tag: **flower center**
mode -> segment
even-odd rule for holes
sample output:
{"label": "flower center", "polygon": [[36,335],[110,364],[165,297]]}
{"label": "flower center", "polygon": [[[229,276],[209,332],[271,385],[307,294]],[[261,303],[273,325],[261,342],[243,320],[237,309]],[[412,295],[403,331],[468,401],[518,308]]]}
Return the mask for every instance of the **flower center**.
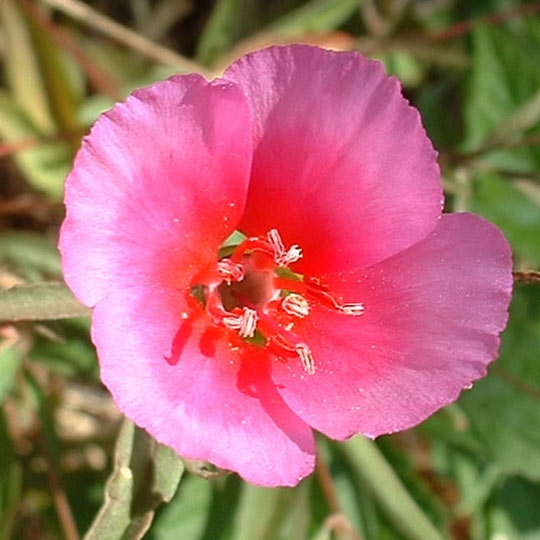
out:
{"label": "flower center", "polygon": [[295,325],[299,320],[308,317],[314,303],[349,316],[360,316],[365,309],[362,303],[345,303],[331,292],[321,279],[296,273],[290,267],[302,257],[301,248],[296,245],[286,248],[277,230],[273,229],[264,236],[247,238],[235,247],[230,255],[219,259],[215,272],[193,286],[191,292],[204,308],[212,323],[236,333],[249,344],[265,348],[283,362],[295,357],[300,360],[307,374],[315,373],[315,361],[310,348],[294,331]]}

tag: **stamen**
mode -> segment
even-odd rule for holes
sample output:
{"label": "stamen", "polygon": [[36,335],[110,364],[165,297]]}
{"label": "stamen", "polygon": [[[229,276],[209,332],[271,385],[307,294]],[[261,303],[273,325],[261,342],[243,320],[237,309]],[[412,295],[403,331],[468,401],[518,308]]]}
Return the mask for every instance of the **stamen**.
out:
{"label": "stamen", "polygon": [[289,294],[282,300],[281,305],[282,309],[288,314],[301,318],[303,318],[309,315],[310,307],[309,302],[301,295],[294,293]]}
{"label": "stamen", "polygon": [[320,281],[320,279],[312,277],[306,277],[305,280],[306,290],[306,294],[317,300],[324,305],[333,308],[346,315],[358,316],[363,314],[365,308],[362,303],[353,303],[355,302],[343,303],[334,296],[327,286]]}
{"label": "stamen", "polygon": [[255,333],[258,319],[258,316],[256,311],[250,308],[244,308],[244,311],[242,320],[242,324],[239,330],[240,337],[249,338],[253,337]]}
{"label": "stamen", "polygon": [[291,246],[288,251],[280,256],[276,256],[276,261],[280,267],[284,267],[288,265],[298,261],[302,256],[302,251],[300,247],[296,245]]}
{"label": "stamen", "polygon": [[267,234],[267,238],[274,251],[274,259],[278,266],[283,267],[287,266],[292,263],[297,262],[302,256],[301,248],[297,245],[293,245],[287,251],[277,229],[271,229]]}
{"label": "stamen", "polygon": [[244,307],[241,313],[228,312],[221,320],[224,326],[230,329],[237,330],[240,337],[246,338],[250,338],[254,336],[256,329],[258,317],[256,311],[250,308]]}
{"label": "stamen", "polygon": [[364,305],[361,303],[345,303],[341,304],[338,304],[337,309],[343,313],[347,315],[357,316],[362,315],[365,309]]}
{"label": "stamen", "polygon": [[275,322],[272,318],[262,312],[260,317],[261,329],[267,336],[266,348],[275,355],[279,359],[286,359],[291,357],[298,356],[306,373],[310,375],[315,373],[315,364],[313,355],[308,346],[295,335]]}
{"label": "stamen", "polygon": [[309,376],[316,372],[314,356],[310,348],[292,329],[296,326],[301,329],[301,324],[298,320],[309,316],[314,305],[337,311],[345,315],[358,316],[364,313],[364,305],[359,302],[343,302],[340,296],[335,295],[322,279],[294,272],[287,267],[302,258],[302,251],[296,243],[287,249],[277,229],[272,229],[264,235],[246,238],[236,246],[230,254],[217,261],[218,281],[214,268],[206,283],[194,284],[190,292],[199,302],[210,318],[213,324],[236,332],[240,338],[246,339],[246,345],[263,347],[277,359],[286,362],[293,358],[301,361],[303,369]]}
{"label": "stamen", "polygon": [[232,281],[237,282],[241,281],[244,277],[245,273],[243,265],[232,261],[230,258],[225,258],[217,262],[217,269],[220,276],[225,281],[230,285]]}
{"label": "stamen", "polygon": [[283,243],[280,235],[277,229],[271,229],[267,234],[267,238],[269,242],[272,246],[276,254],[280,254],[285,252],[285,247]]}
{"label": "stamen", "polygon": [[295,347],[296,351],[299,356],[302,363],[304,369],[308,375],[313,375],[315,372],[315,368],[314,359],[311,351],[306,344],[302,343],[298,343]]}

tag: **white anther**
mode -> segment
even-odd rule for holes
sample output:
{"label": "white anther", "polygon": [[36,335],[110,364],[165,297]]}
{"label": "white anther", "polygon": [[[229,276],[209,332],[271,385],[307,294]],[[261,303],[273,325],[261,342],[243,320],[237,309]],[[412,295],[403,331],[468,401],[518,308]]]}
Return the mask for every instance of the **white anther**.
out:
{"label": "white anther", "polygon": [[232,314],[228,316],[224,316],[221,320],[221,321],[225,327],[234,330],[240,330],[240,329],[242,325],[243,316],[241,315]]}
{"label": "white anther", "polygon": [[293,315],[300,318],[303,318],[309,315],[310,307],[309,303],[304,297],[296,293],[292,293],[283,298],[281,305],[284,311],[288,314]]}
{"label": "white anther", "polygon": [[235,282],[239,282],[244,278],[245,274],[244,269],[242,265],[234,262],[230,258],[225,258],[217,262],[217,269],[220,276],[229,284],[234,281]]}
{"label": "white anther", "polygon": [[267,234],[267,238],[274,251],[274,260],[280,267],[284,267],[299,260],[302,256],[302,249],[297,245],[293,245],[287,251],[277,229],[271,229]]}
{"label": "white anther", "polygon": [[276,257],[275,259],[279,266],[287,266],[292,263],[297,262],[302,256],[302,250],[298,245],[294,245],[289,248],[289,250],[281,255]]}
{"label": "white anther", "polygon": [[345,303],[338,306],[339,311],[347,315],[357,316],[362,315],[365,309],[363,303]]}
{"label": "white anther", "polygon": [[269,242],[272,246],[276,254],[281,254],[285,253],[285,247],[280,236],[279,232],[275,229],[271,229],[267,234],[267,238]]}
{"label": "white anther", "polygon": [[245,307],[240,315],[232,313],[229,315],[223,317],[221,321],[225,327],[233,330],[237,330],[240,337],[246,338],[250,338],[254,336],[258,319],[257,313],[255,310]]}
{"label": "white anther", "polygon": [[240,337],[249,338],[253,337],[255,333],[258,319],[257,311],[249,308],[244,308],[242,319],[242,323],[239,332]]}
{"label": "white anther", "polygon": [[295,349],[301,360],[304,370],[307,374],[312,375],[315,373],[315,368],[313,355],[307,345],[303,343],[300,343],[295,346]]}

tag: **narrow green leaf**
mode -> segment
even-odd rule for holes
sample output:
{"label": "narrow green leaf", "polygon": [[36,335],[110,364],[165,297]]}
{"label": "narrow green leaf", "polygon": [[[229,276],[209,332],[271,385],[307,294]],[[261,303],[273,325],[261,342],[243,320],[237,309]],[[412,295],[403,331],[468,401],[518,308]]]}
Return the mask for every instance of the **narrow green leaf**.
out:
{"label": "narrow green leaf", "polygon": [[[189,539],[197,540],[203,538],[209,519],[212,502],[212,483],[199,477],[186,474],[176,495],[172,501],[157,518],[152,530],[152,535],[155,540],[170,540]],[[230,508],[230,513],[234,513],[234,509]]]}
{"label": "narrow green leaf", "polygon": [[540,30],[539,23],[532,18],[523,20],[518,31],[509,27],[491,27],[479,26],[474,29],[471,35],[472,47],[472,69],[464,110],[465,131],[466,135],[463,147],[466,151],[483,152],[482,160],[491,166],[501,170],[525,173],[535,173],[540,165],[540,150],[533,145],[508,149],[494,147],[508,141],[515,141],[518,134],[540,134],[540,125],[538,118],[538,89],[540,85],[540,74],[535,56],[539,42],[538,37]]}
{"label": "narrow green leaf", "polygon": [[55,282],[16,286],[0,292],[0,320],[7,321],[36,320],[51,320],[85,316],[89,315],[90,310],[80,303],[63,283]]}
{"label": "narrow green leaf", "polygon": [[23,272],[27,269],[36,269],[42,272],[58,278],[61,276],[61,268],[59,252],[55,244],[51,239],[35,233],[25,232],[8,232],[0,236],[0,259],[13,263],[19,267]]}
{"label": "narrow green leaf", "polygon": [[498,225],[510,242],[517,257],[534,267],[540,265],[540,243],[539,239],[540,223],[540,205],[515,187],[510,181],[505,179],[498,174],[485,172],[477,174],[474,178],[472,204],[472,210]]}
{"label": "narrow green leaf", "polygon": [[125,420],[121,427],[116,446],[114,469],[106,485],[104,502],[92,525],[85,536],[85,540],[133,540],[142,538],[151,524],[155,510],[161,503],[170,501],[175,493],[184,471],[184,467],[180,457],[169,448],[159,444],[145,432],[137,427],[129,420]]}
{"label": "narrow green leaf", "polygon": [[28,115],[32,122],[42,133],[50,134],[55,132],[55,123],[49,107],[47,92],[41,73],[37,51],[32,40],[32,35],[23,12],[17,2],[13,0],[1,0],[0,7],[6,50],[5,58],[8,84],[18,104]]}
{"label": "narrow green leaf", "polygon": [[320,528],[311,538],[311,540],[331,540],[332,538],[332,529],[325,523]]}
{"label": "narrow green leaf", "polygon": [[485,141],[482,146],[483,149],[488,149],[515,140],[515,136],[523,132],[536,125],[540,122],[540,89],[530,98],[519,106],[498,125],[494,131]]}
{"label": "narrow green leaf", "polygon": [[[271,540],[280,536],[278,532],[288,511],[294,495],[294,490],[283,488],[262,488],[248,484],[244,484],[237,514],[237,526],[234,536],[235,540]],[[264,508],[264,513],[261,513],[261,508]]]}
{"label": "narrow green leaf", "polygon": [[396,528],[409,540],[444,540],[443,535],[438,532],[415,501],[407,491],[382,454],[375,443],[362,436],[356,436],[343,446],[347,456],[359,476],[364,480],[383,509]]}
{"label": "narrow green leaf", "polygon": [[251,2],[248,0],[218,0],[215,5],[206,25],[198,44],[196,56],[197,60],[206,65],[210,64],[219,55],[227,51],[240,36],[241,21],[240,17],[246,10]]}
{"label": "narrow green leaf", "polygon": [[9,142],[29,141],[32,145],[28,148],[18,151],[14,156],[15,161],[25,176],[32,185],[53,197],[60,198],[63,192],[63,186],[64,180],[71,167],[72,153],[66,143],[58,142],[40,142],[42,135],[21,110],[10,95],[4,92],[0,92],[0,137]]}
{"label": "narrow green leaf", "polygon": [[309,32],[325,32],[336,29],[350,18],[354,13],[358,11],[364,0],[312,0],[289,13],[281,17],[266,28],[264,32],[274,33],[284,37],[297,35]]}
{"label": "narrow green leaf", "polygon": [[[10,86],[22,110],[29,115],[30,120],[43,134],[51,134],[57,132],[74,132],[77,128],[77,108],[81,86],[74,84],[75,80],[68,72],[68,66],[58,47],[49,34],[47,29],[25,12],[24,4],[18,4],[12,0],[6,0],[2,3],[2,13],[7,41],[7,69]],[[76,68],[70,63],[71,70]]]}
{"label": "narrow green leaf", "polygon": [[[67,65],[58,48],[45,29],[32,19],[27,18],[27,22],[30,32],[34,49],[47,98],[47,102],[57,130],[63,133],[75,133],[78,129],[77,112],[79,97],[73,84],[73,80],[68,74]],[[74,138],[73,143],[74,150],[80,145]]]}
{"label": "narrow green leaf", "polygon": [[15,344],[6,348],[0,348],[0,406],[4,401],[4,400],[13,387],[17,370],[20,364],[20,355]]}
{"label": "narrow green leaf", "polygon": [[8,432],[6,426],[3,410],[0,408],[0,513],[0,540],[9,540],[13,538],[12,531],[21,494],[22,482],[22,471],[20,466],[16,459]]}

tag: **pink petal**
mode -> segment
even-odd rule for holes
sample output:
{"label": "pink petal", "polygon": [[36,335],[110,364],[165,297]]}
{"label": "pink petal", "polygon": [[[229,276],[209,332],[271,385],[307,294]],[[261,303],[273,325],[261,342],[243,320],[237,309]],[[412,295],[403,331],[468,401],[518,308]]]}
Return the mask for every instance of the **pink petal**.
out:
{"label": "pink petal", "polygon": [[211,260],[215,261],[218,246],[235,228],[243,211],[251,160],[250,117],[244,98],[236,86],[221,79],[208,84],[200,75],[174,77],[133,93],[127,100],[100,117],[84,141],[66,185],[67,218],[61,230],[60,247],[66,281],[81,301],[92,306],[114,288],[155,283],[177,287],[184,286],[195,270],[200,270]]}
{"label": "pink petal", "polygon": [[261,234],[272,228],[278,228],[287,244],[300,244],[305,256],[297,268],[319,273],[362,267],[382,260],[408,247],[426,236],[436,225],[441,209],[442,196],[436,154],[421,124],[419,115],[402,96],[398,81],[385,75],[381,64],[364,58],[358,53],[336,53],[310,46],[295,45],[286,47],[272,47],[243,57],[230,67],[224,77],[238,83],[246,94],[254,117],[254,160],[246,210],[240,228],[249,235]]}
{"label": "pink petal", "polygon": [[[175,291],[155,287],[118,291],[99,302],[94,311],[92,335],[100,360],[101,376],[121,411],[145,429],[159,441],[172,447],[183,457],[210,461],[220,467],[236,471],[248,481],[266,486],[294,485],[313,470],[315,448],[312,430],[288,408],[270,380],[268,358],[258,357],[241,361],[222,334],[205,333],[204,315],[189,328],[190,321],[183,318],[182,312],[186,308],[183,296]],[[186,325],[181,332],[183,344],[177,364],[172,366],[165,359],[181,325]]]}
{"label": "pink petal", "polygon": [[311,426],[334,438],[343,439],[359,432],[375,436],[408,428],[415,425],[443,406],[455,400],[463,389],[486,373],[486,367],[496,356],[499,345],[499,334],[506,324],[512,285],[510,249],[499,230],[482,219],[469,214],[443,215],[438,228],[425,240],[397,255],[365,270],[328,276],[328,283],[347,300],[364,302],[365,313],[357,318],[317,308],[312,311],[299,332],[313,351],[317,372],[311,376],[304,374],[298,361],[274,365],[273,378],[288,405]]}

